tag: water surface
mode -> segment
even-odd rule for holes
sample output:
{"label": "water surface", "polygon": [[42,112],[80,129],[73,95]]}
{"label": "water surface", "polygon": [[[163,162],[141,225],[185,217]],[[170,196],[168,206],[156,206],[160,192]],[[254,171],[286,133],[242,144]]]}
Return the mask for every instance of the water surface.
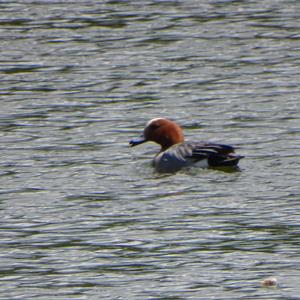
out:
{"label": "water surface", "polygon": [[[137,1],[2,1],[0,22],[1,52],[0,65],[1,87],[0,131],[1,149],[0,168],[1,260],[0,265],[1,299],[280,299],[299,299],[300,258],[299,195],[299,79],[299,19],[300,3],[295,1],[164,1]],[[170,175],[155,174],[149,163],[159,147],[150,143],[132,149],[128,147],[128,140],[138,135],[148,120],[157,116],[169,117],[181,124],[188,139],[211,140],[235,145],[240,153],[247,157],[240,162],[241,171],[228,173],[215,170],[189,170]],[[277,288],[261,288],[260,281],[269,276],[275,276],[279,284]]]}

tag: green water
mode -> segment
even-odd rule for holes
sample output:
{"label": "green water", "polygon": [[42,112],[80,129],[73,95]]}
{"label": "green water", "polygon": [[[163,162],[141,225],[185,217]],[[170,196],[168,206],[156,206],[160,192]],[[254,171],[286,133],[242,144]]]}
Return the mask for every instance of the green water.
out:
{"label": "green water", "polygon": [[[0,70],[1,80],[0,139],[1,143],[0,174],[0,299],[288,299],[299,299],[300,258],[299,195],[299,79],[299,19],[300,3],[296,1],[150,1],[73,1],[57,2],[35,1],[2,1],[0,23],[1,51]],[[231,173],[214,170],[190,170],[171,175],[155,174],[150,163],[159,147],[149,143],[133,149],[128,147],[128,141],[139,134],[146,122],[155,117],[170,117],[182,125],[187,139],[215,141],[234,145],[245,158],[240,163],[241,171]],[[277,288],[261,288],[261,280],[274,275],[278,281]]]}

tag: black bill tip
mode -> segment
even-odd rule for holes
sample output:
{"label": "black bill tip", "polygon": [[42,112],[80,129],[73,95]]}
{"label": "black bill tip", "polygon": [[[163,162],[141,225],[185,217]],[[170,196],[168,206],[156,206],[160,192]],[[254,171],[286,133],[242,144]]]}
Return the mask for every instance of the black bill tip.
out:
{"label": "black bill tip", "polygon": [[135,146],[143,143],[146,142],[145,138],[143,137],[138,137],[140,138],[136,138],[129,141],[129,145],[132,147],[133,147]]}

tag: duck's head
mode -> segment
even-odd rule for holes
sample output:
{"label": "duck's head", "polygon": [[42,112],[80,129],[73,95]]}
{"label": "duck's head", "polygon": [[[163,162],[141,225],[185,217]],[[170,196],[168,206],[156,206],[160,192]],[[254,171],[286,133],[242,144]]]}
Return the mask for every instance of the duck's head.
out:
{"label": "duck's head", "polygon": [[132,147],[143,143],[148,141],[152,141],[158,143],[161,147],[161,151],[163,151],[175,144],[181,143],[184,141],[184,137],[183,132],[180,126],[173,121],[163,118],[156,118],[151,120],[147,123],[145,128],[142,134],[139,138],[133,139],[129,142]]}

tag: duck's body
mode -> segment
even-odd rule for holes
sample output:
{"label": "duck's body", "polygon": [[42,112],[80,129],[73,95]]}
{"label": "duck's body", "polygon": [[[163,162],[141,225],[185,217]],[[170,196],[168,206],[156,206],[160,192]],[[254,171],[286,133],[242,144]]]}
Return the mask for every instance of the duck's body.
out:
{"label": "duck's body", "polygon": [[233,147],[225,145],[202,142],[184,142],[179,144],[175,144],[166,150],[161,152],[156,155],[153,161],[153,165],[158,172],[174,172],[178,171],[183,168],[192,166],[206,168],[210,167],[231,166],[236,166],[241,156],[238,156],[233,153],[234,150]]}
{"label": "duck's body", "polygon": [[185,142],[182,130],[176,123],[167,119],[157,118],[148,122],[141,137],[130,141],[130,145],[133,146],[140,144],[147,141],[153,141],[161,145],[161,151],[157,154],[153,160],[153,164],[157,172],[175,172],[185,167],[196,166],[204,168],[211,167],[236,166],[243,156],[236,155],[233,147],[228,145],[205,142]]}

